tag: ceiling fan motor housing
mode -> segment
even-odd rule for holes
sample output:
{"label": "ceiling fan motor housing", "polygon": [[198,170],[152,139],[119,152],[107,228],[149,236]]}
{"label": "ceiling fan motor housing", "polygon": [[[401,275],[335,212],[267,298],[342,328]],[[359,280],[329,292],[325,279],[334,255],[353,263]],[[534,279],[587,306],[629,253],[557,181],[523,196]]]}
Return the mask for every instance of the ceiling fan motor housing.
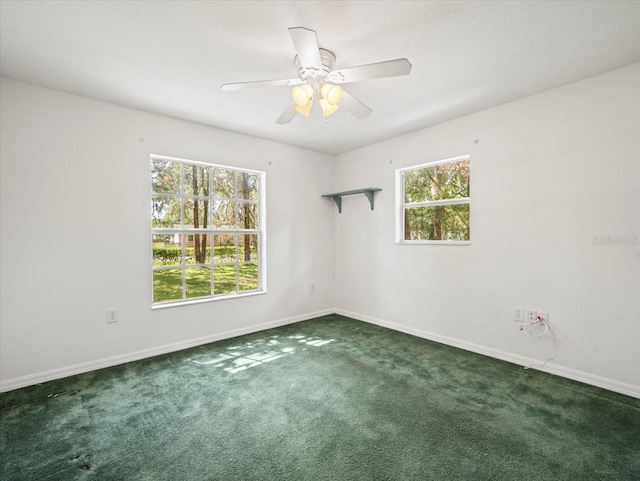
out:
{"label": "ceiling fan motor housing", "polygon": [[294,60],[297,70],[299,78],[306,82],[311,83],[316,79],[324,79],[334,68],[336,58],[334,53],[323,48],[319,48],[320,58],[321,58],[322,70],[319,70],[311,67],[304,67],[301,63],[298,55],[295,56]]}

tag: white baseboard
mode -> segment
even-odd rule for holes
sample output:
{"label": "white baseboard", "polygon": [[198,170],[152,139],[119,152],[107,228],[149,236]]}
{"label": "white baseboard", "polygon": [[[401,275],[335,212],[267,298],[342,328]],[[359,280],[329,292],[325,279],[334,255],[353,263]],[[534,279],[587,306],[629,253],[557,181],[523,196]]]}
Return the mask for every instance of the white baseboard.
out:
{"label": "white baseboard", "polygon": [[198,338],[142,350],[131,353],[88,362],[42,372],[3,381],[0,381],[0,393],[87,372],[173,352],[221,340],[265,330],[335,313],[335,308],[318,311],[269,322]]}
{"label": "white baseboard", "polygon": [[335,313],[348,317],[384,327],[465,350],[506,361],[523,366],[533,365],[531,368],[609,390],[615,392],[640,399],[640,387],[603,377],[550,363],[541,368],[533,367],[540,361],[511,353],[488,347],[433,333],[395,323],[340,309],[335,309]]}
{"label": "white baseboard", "polygon": [[[537,360],[488,347],[433,333],[341,309],[332,308],[309,313],[207,336],[125,354],[28,375],[0,382],[0,393],[91,371],[181,350],[217,341],[278,327],[335,313],[352,318],[451,346],[524,366],[537,364]],[[547,362],[543,368],[531,367],[545,372],[588,384],[640,399],[640,387]]]}

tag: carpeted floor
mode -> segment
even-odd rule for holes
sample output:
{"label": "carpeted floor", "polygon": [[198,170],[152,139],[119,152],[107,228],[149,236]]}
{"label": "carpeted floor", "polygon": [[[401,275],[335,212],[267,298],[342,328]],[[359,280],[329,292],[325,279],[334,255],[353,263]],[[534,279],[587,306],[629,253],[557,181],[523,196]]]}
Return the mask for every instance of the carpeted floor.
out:
{"label": "carpeted floor", "polygon": [[559,378],[343,317],[334,315],[2,394],[0,398],[1,480],[240,480],[244,481],[395,480],[640,480],[640,400]]}

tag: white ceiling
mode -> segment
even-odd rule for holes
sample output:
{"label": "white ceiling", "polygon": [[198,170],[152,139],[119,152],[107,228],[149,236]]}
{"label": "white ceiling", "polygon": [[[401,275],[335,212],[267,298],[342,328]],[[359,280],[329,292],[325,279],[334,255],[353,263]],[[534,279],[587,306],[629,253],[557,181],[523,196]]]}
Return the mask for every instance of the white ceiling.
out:
{"label": "white ceiling", "polygon": [[[0,1],[0,72],[4,76],[84,96],[332,154],[343,152],[636,62],[640,62],[640,1],[495,2],[407,1],[195,1]],[[290,88],[283,87],[224,93],[219,87],[224,83],[296,77],[294,51],[287,28],[301,25],[317,31],[320,46],[337,54],[336,69],[404,57],[414,65],[410,76],[351,83],[345,89],[373,109],[373,115],[361,121],[340,110],[325,124],[298,116],[287,126],[274,123],[290,100]]]}

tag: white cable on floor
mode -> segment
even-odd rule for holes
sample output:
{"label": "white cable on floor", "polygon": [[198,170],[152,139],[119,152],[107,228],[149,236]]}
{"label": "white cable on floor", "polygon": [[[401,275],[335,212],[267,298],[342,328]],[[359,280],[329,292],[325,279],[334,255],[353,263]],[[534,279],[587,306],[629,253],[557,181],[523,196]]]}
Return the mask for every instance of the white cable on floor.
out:
{"label": "white cable on floor", "polygon": [[[539,315],[535,321],[528,322],[525,326],[520,328],[530,337],[539,340],[549,340],[551,351],[553,348],[552,342],[553,334],[548,324],[547,324]],[[531,368],[541,368],[545,366],[548,361],[553,361],[553,357],[548,357],[545,361],[538,365],[538,363],[533,363],[523,367],[526,371]],[[535,333],[536,328],[539,328],[542,327],[541,332]]]}
{"label": "white cable on floor", "polygon": [[535,368],[538,369],[544,367],[548,361],[553,361],[553,358],[549,358],[547,359],[539,365],[536,365],[536,363],[534,363],[524,366],[524,369],[527,370],[531,368]]}

